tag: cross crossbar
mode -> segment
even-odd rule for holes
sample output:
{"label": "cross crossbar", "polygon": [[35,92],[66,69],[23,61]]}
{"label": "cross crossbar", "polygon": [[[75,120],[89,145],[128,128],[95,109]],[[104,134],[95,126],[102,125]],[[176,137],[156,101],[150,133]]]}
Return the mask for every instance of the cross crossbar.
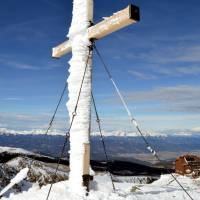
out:
{"label": "cross crossbar", "polygon": [[[98,23],[88,28],[88,36],[90,40],[92,39],[97,40],[102,38],[108,35],[129,25],[138,22],[140,19],[139,7],[133,5],[129,5],[129,6],[122,10],[118,12]],[[57,46],[52,49],[52,57],[57,58],[59,58],[64,55],[70,52],[71,52],[71,44],[69,40],[66,41]]]}

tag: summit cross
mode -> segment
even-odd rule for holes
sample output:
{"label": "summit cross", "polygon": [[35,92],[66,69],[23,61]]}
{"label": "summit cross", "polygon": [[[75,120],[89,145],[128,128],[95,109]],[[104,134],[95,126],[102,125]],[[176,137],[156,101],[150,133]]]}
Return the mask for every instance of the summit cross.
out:
{"label": "summit cross", "polygon": [[[73,123],[70,132],[70,162],[69,185],[71,192],[78,195],[83,196],[86,194],[86,189],[89,190],[90,170],[90,132],[91,110],[92,73],[92,51],[91,47],[92,43],[91,41],[98,40],[120,29],[136,22],[140,20],[139,9],[137,6],[131,5],[94,25],[93,25],[93,0],[73,0],[73,15],[70,29],[68,35],[69,40],[66,41],[52,49],[52,57],[59,58],[68,53],[72,52],[72,57],[70,61],[69,76],[67,80],[68,84],[68,95],[69,99],[67,103],[68,113],[69,111],[70,123],[73,119]],[[75,108],[79,94],[80,85],[83,82],[79,100],[77,106],[76,113],[74,113]],[[84,75],[84,81],[82,79]],[[77,115],[74,118],[73,115]]]}

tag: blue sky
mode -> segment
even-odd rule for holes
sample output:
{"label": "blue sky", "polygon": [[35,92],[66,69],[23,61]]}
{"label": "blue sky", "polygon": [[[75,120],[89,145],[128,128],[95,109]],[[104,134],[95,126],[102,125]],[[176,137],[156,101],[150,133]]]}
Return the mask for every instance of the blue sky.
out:
{"label": "blue sky", "polygon": [[[151,131],[167,129],[191,129],[200,126],[200,106],[199,102],[200,96],[200,14],[199,10],[200,4],[199,0],[172,0],[165,1],[153,0],[137,0],[133,1],[121,0],[95,0],[95,23],[133,2],[141,8],[141,21],[137,24],[125,28],[101,40],[96,43],[107,63],[115,80],[126,99],[135,117],[140,123],[144,130]],[[45,128],[54,109],[68,73],[68,63],[71,54],[57,60],[51,59],[51,48],[64,41],[71,21],[72,0],[37,0],[33,1],[19,0],[8,0],[1,3],[0,11],[0,100],[0,127],[15,129],[26,129]],[[104,130],[131,130],[126,113],[121,104],[96,55],[94,55],[94,66],[93,87]],[[68,114],[65,105],[67,98],[66,94],[55,123],[55,128],[62,128],[67,127]]]}

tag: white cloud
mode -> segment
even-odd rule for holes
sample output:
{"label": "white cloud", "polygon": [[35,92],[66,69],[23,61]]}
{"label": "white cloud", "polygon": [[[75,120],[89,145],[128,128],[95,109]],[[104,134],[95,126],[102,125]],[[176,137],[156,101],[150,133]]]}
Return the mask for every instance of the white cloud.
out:
{"label": "white cloud", "polygon": [[[128,51],[113,49],[112,54],[120,58],[125,59],[129,59],[130,61],[134,61],[134,63],[140,64],[140,67],[133,65],[134,69],[136,67],[137,71],[132,73],[134,75],[138,78],[145,79],[145,76],[150,77],[159,77],[159,75],[171,76],[174,77],[191,75],[196,76],[200,75],[200,37],[198,33],[185,35],[175,35],[172,37],[163,32],[155,36],[153,35],[145,37],[131,32],[129,33],[123,33],[123,36],[119,34],[117,36],[118,39],[122,40],[121,42],[125,43],[129,47]],[[131,38],[138,42],[130,43],[127,38]],[[146,69],[147,69],[151,72],[145,73]]]}
{"label": "white cloud", "polygon": [[192,128],[192,131],[195,132],[200,133],[200,126],[198,127],[196,127]]}
{"label": "white cloud", "polygon": [[174,77],[181,77],[190,75],[195,76],[199,76],[200,74],[200,64],[199,66],[195,65],[188,64],[188,66],[183,66],[175,67],[175,66],[173,67],[174,64],[171,64],[173,65],[169,67],[163,66],[158,66],[150,67],[152,71],[152,73],[158,75],[156,76],[163,75]]}
{"label": "white cloud", "polygon": [[32,70],[37,70],[41,69],[37,66],[26,63],[21,62],[14,60],[9,59],[9,56],[6,57],[8,58],[2,58],[1,56],[0,61],[0,62],[2,65],[6,65],[6,66],[19,69]]}
{"label": "white cloud", "polygon": [[48,61],[40,61],[40,64],[31,64],[31,62],[26,62],[21,59],[20,61],[18,57],[17,59],[11,55],[0,55],[0,63],[5,66],[8,67],[14,68],[22,70],[51,70],[56,69],[61,67],[63,66],[59,63],[54,63],[56,62],[52,61],[51,62],[47,60]]}
{"label": "white cloud", "polygon": [[139,79],[146,80],[150,80],[158,78],[154,75],[150,74],[149,74],[142,72],[131,70],[129,70],[128,73],[134,76]]}
{"label": "white cloud", "polygon": [[178,86],[162,87],[156,87],[150,90],[146,91],[140,91],[130,92],[126,94],[125,94],[128,101],[135,102],[148,102],[146,103],[155,102],[160,103],[160,108],[162,108],[161,111],[168,111],[195,112],[199,112],[200,110],[199,100],[200,98],[200,86],[180,85],[176,85]]}
{"label": "white cloud", "polygon": [[182,74],[187,75],[200,75],[200,66],[190,66],[186,67],[180,67],[175,69],[176,71]]}
{"label": "white cloud", "polygon": [[185,46],[183,47],[178,45],[166,47],[164,48],[159,47],[155,48],[152,48],[151,51],[145,51],[133,54],[134,53],[130,53],[126,54],[126,57],[130,59],[135,59],[140,60],[143,62],[151,63],[160,65],[169,64],[180,62],[200,62],[200,45],[193,45],[185,44]]}
{"label": "white cloud", "polygon": [[2,99],[5,101],[19,101],[23,100],[23,98],[15,97],[9,97]]}
{"label": "white cloud", "polygon": [[[2,127],[12,129],[17,129],[21,130],[26,129],[26,130],[39,129],[45,129],[47,128],[49,124],[49,120],[51,119],[52,115],[50,114],[33,115],[27,114],[6,113],[1,112],[0,115],[0,124],[6,124],[6,126],[0,126]],[[53,129],[60,129],[67,130],[68,126],[68,119],[66,115],[66,117],[60,116],[62,115],[57,115],[53,124]]]}

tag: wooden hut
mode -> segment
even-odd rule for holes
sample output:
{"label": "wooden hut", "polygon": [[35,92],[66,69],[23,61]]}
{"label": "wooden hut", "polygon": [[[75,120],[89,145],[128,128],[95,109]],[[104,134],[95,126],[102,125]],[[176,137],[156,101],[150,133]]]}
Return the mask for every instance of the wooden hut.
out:
{"label": "wooden hut", "polygon": [[176,173],[183,175],[192,175],[193,178],[196,178],[200,176],[200,158],[198,156],[194,155],[186,154],[187,155],[180,156],[180,157],[176,159],[175,165],[175,169]]}

